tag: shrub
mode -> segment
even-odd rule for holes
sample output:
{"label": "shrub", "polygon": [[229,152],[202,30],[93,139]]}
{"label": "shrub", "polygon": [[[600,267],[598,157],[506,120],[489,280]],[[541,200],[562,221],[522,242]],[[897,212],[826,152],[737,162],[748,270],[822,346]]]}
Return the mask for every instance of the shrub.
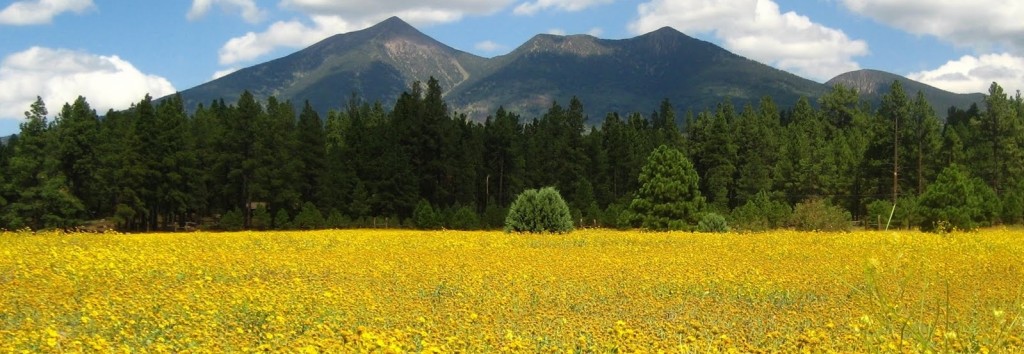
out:
{"label": "shrub", "polygon": [[325,221],[321,213],[313,203],[307,201],[304,203],[302,208],[293,221],[294,227],[300,229],[318,229],[323,228]]}
{"label": "shrub", "polygon": [[817,198],[813,198],[797,204],[790,219],[790,225],[798,230],[811,231],[846,231],[850,230],[852,226],[851,222],[852,218],[849,212],[842,208],[834,205],[823,199]]}
{"label": "shrub", "polygon": [[716,213],[705,213],[702,217],[697,226],[697,231],[708,233],[723,233],[729,231],[729,227],[725,217]]}
{"label": "shrub", "polygon": [[[921,220],[917,204],[917,198],[913,196],[905,196],[898,199],[895,210],[893,210],[893,205],[891,200],[877,200],[872,202],[867,205],[868,214],[865,221],[869,224],[877,224],[877,229],[884,229],[888,222],[890,228],[909,228],[920,224]],[[892,223],[889,222],[890,213],[892,216]]]}
{"label": "shrub", "polygon": [[480,219],[472,206],[456,206],[448,218],[447,224],[449,228],[457,230],[475,230],[480,228]]}
{"label": "shrub", "polygon": [[258,206],[253,212],[251,221],[253,229],[260,230],[265,230],[270,228],[272,220],[271,216],[269,212],[265,206]]}
{"label": "shrub", "polygon": [[511,206],[505,221],[505,232],[544,232],[565,233],[573,230],[573,220],[568,206],[558,191],[552,187],[546,187],[539,190],[530,189],[519,194]]}
{"label": "shrub", "polygon": [[236,231],[241,230],[244,226],[244,220],[243,215],[238,209],[234,209],[223,214],[219,221],[219,226],[222,230],[231,231]]}
{"label": "shrub", "polygon": [[412,221],[415,227],[419,229],[431,230],[440,229],[442,225],[441,215],[435,211],[428,201],[421,199],[414,209],[412,217]]}
{"label": "shrub", "polygon": [[946,232],[954,229],[973,230],[981,224],[993,221],[1000,213],[1000,201],[993,191],[980,178],[972,178],[966,169],[955,164],[946,167],[919,198],[919,206],[922,217],[920,224],[922,230],[927,231]]}
{"label": "shrub", "polygon": [[351,222],[346,216],[336,209],[331,209],[325,222],[325,227],[329,228],[340,229],[348,227]]}
{"label": "shrub", "polygon": [[503,227],[504,222],[507,212],[505,208],[501,207],[492,199],[488,202],[484,212],[483,219],[484,227],[488,229],[499,229]]}
{"label": "shrub", "polygon": [[275,214],[274,221],[274,225],[275,229],[280,230],[285,230],[291,228],[290,217],[288,213],[285,209],[281,208]]}
{"label": "shrub", "polygon": [[743,205],[734,209],[731,215],[734,227],[741,230],[754,231],[762,231],[780,228],[784,226],[789,219],[792,213],[790,206],[784,202],[770,199],[768,192],[761,191]]}

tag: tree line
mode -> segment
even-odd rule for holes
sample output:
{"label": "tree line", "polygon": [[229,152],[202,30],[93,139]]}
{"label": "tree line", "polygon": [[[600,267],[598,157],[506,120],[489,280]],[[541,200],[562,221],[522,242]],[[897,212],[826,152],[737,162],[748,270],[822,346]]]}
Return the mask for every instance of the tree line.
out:
{"label": "tree line", "polygon": [[[769,96],[738,108],[726,99],[713,109],[678,116],[668,99],[648,113],[609,113],[600,120],[585,115],[581,100],[552,104],[542,116],[528,119],[501,108],[481,123],[449,109],[437,80],[432,78],[424,85],[416,82],[387,109],[382,102],[367,102],[354,95],[323,118],[306,101],[300,106],[271,97],[262,102],[246,91],[234,105],[217,100],[188,113],[180,95],[154,101],[149,95],[125,111],[109,111],[101,118],[83,97],[63,106],[52,119],[41,98],[29,107],[19,135],[0,148],[0,229],[74,228],[92,220],[105,220],[125,231],[165,230],[190,223],[227,229],[404,226],[476,228],[501,228],[507,206],[524,190],[554,185],[568,203],[577,226],[631,227],[624,214],[640,187],[638,179],[649,155],[661,145],[681,151],[693,165],[706,210],[738,220],[754,201],[791,207],[807,200],[823,201],[847,211],[853,219],[871,222],[895,203],[897,223],[914,226],[919,198],[950,165],[982,183],[992,194],[984,194],[984,223],[1020,223],[1024,218],[1024,103],[1019,92],[1011,98],[994,82],[982,107],[951,108],[941,121],[921,92],[909,95],[896,81],[877,107],[871,107],[855,90],[838,85],[815,102],[802,98],[792,107],[780,109]],[[433,218],[429,226],[415,220],[417,215]]]}

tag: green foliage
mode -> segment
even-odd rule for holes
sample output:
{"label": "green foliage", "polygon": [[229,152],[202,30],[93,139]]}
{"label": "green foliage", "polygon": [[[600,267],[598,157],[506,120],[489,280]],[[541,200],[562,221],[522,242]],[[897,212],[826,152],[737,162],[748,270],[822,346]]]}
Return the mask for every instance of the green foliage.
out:
{"label": "green foliage", "polygon": [[693,166],[683,153],[678,150],[662,145],[649,155],[638,179],[640,187],[628,208],[628,217],[632,225],[654,230],[683,229],[696,223],[698,215],[704,206],[705,202],[698,188],[699,178]]}
{"label": "green foliage", "polygon": [[292,228],[291,219],[288,213],[285,209],[281,208],[275,213],[274,220],[274,228],[278,230],[286,230]]}
{"label": "green foliage", "polygon": [[543,232],[564,233],[573,231],[573,223],[569,207],[558,191],[552,187],[546,187],[538,190],[530,189],[520,193],[511,206],[505,221],[505,232],[524,232],[539,233]]}
{"label": "green foliage", "polygon": [[499,229],[503,227],[505,218],[507,213],[507,209],[498,206],[492,199],[485,208],[482,220],[483,227],[489,229]]}
{"label": "green foliage", "polygon": [[440,213],[436,212],[427,200],[421,199],[417,205],[413,212],[412,220],[415,227],[420,229],[431,230],[440,229],[442,225],[442,217]]}
{"label": "green foliage", "polygon": [[713,233],[724,233],[730,231],[726,218],[720,214],[714,213],[705,213],[698,222],[697,229],[698,232]]}
{"label": "green foliage", "polygon": [[892,214],[892,221],[889,226],[891,228],[907,228],[919,226],[922,221],[918,206],[918,201],[917,197],[911,195],[899,198],[894,212],[891,200],[877,200],[867,204],[867,209],[868,213],[864,219],[870,225],[874,225],[879,229],[884,229],[889,220],[890,214]]}
{"label": "green foliage", "polygon": [[920,226],[923,231],[946,232],[954,229],[965,230],[972,230],[985,223],[993,221],[999,213],[999,200],[991,189],[979,178],[971,177],[970,173],[962,166],[954,164],[947,167],[939,174],[937,178],[920,197],[919,206],[922,217]]}
{"label": "green foliage", "polygon": [[302,208],[293,221],[293,226],[298,229],[304,229],[308,230],[313,229],[319,229],[324,227],[325,221],[319,209],[311,202],[308,201],[304,203]]}
{"label": "green foliage", "polygon": [[232,209],[221,216],[218,225],[221,230],[230,231],[236,231],[244,229],[244,221],[242,212],[237,209]]}
{"label": "green foliage", "polygon": [[764,191],[760,191],[743,205],[734,209],[731,215],[734,227],[739,230],[754,231],[764,231],[783,227],[789,219],[792,213],[791,208],[784,202],[771,199],[768,193]]}
{"label": "green foliage", "polygon": [[447,218],[447,222],[446,223],[449,228],[457,230],[476,230],[480,228],[480,219],[472,206],[456,206]]}
{"label": "green foliage", "polygon": [[251,228],[258,230],[266,230],[272,227],[272,217],[270,213],[266,207],[261,205],[253,211],[252,219]]}
{"label": "green foliage", "polygon": [[351,220],[343,214],[337,209],[331,209],[325,222],[325,227],[335,229],[340,229],[348,227],[351,223]]}
{"label": "green foliage", "polygon": [[833,205],[824,199],[818,198],[813,198],[797,204],[794,208],[789,224],[798,230],[807,231],[847,231],[851,229],[852,225],[850,213],[840,207]]}

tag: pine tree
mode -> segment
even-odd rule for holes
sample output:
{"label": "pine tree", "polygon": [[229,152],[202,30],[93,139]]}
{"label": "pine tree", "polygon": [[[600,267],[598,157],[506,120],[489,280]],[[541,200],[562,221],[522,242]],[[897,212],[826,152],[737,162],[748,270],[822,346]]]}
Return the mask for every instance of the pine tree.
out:
{"label": "pine tree", "polygon": [[643,228],[656,230],[683,229],[696,223],[700,212],[704,209],[705,201],[699,190],[699,178],[693,166],[683,153],[663,145],[651,153],[638,178],[640,187],[629,206],[629,212],[634,223]]}
{"label": "pine tree", "polygon": [[46,117],[47,111],[42,99],[38,97],[26,114],[26,121],[21,124],[21,131],[14,147],[14,153],[10,161],[9,182],[9,189],[15,193],[0,216],[9,229],[27,228],[36,229],[72,227],[78,223],[76,217],[84,211],[84,205],[72,192],[66,177],[61,170],[59,160],[51,152],[56,150],[56,138]]}

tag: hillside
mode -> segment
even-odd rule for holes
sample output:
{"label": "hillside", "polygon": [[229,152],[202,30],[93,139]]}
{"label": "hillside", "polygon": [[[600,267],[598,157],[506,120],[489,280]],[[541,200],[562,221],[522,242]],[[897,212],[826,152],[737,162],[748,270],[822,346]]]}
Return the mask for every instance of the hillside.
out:
{"label": "hillside", "polygon": [[947,110],[952,106],[966,108],[975,103],[981,105],[984,99],[984,95],[980,93],[966,94],[953,93],[898,75],[882,71],[865,69],[842,74],[826,82],[827,86],[831,87],[839,84],[856,89],[860,94],[861,98],[871,103],[875,108],[880,102],[882,97],[886,94],[894,81],[900,82],[908,96],[913,97],[920,91],[931,104],[940,120],[946,118]]}
{"label": "hillside", "polygon": [[580,98],[594,123],[608,112],[651,112],[662,99],[668,98],[679,112],[709,109],[728,98],[738,106],[770,95],[781,107],[791,106],[801,96],[814,100],[838,82],[858,88],[867,100],[877,102],[892,80],[901,80],[909,93],[923,90],[942,118],[950,105],[965,107],[980,100],[980,94],[958,95],[891,74],[868,70],[843,74],[823,85],[734,54],[716,45],[690,37],[669,27],[629,39],[611,40],[584,35],[537,35],[508,54],[492,58],[484,58],[452,48],[424,34],[397,17],[393,17],[367,29],[333,36],[287,56],[247,68],[181,92],[188,109],[220,99],[233,103],[243,90],[250,90],[258,99],[273,96],[300,104],[307,99],[321,113],[338,108],[354,93],[367,100],[391,104],[414,81],[426,82],[431,76],[438,79],[451,109],[479,120],[503,106],[528,118],[539,116],[555,101],[566,103],[573,95]]}

